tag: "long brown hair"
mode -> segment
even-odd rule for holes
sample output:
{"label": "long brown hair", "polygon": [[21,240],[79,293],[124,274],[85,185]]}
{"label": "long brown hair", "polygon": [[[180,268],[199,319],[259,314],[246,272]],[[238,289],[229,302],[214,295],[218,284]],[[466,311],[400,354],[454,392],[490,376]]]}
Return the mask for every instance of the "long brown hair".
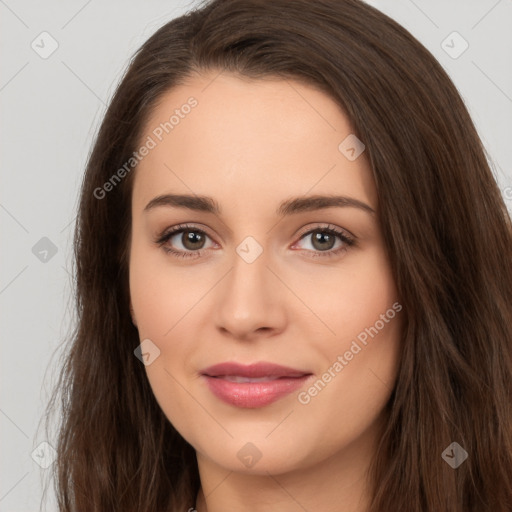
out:
{"label": "long brown hair", "polygon": [[[388,420],[369,474],[372,492],[369,512],[410,511],[441,512],[503,512],[512,510],[512,224],[477,131],[453,83],[434,57],[402,27],[379,11],[358,0],[213,0],[163,26],[137,51],[111,101],[90,155],[82,185],[75,235],[76,325],[47,414],[51,413],[60,394],[63,417],[58,434],[57,459],[53,467],[59,512],[184,511],[193,505],[200,484],[194,450],[172,426],[156,402],[142,364],[133,354],[140,341],[129,314],[128,266],[133,170],[100,199],[97,191],[132,157],[139,144],[144,123],[163,94],[198,70],[223,70],[254,78],[273,77],[298,80],[321,89],[338,103],[350,120],[355,134],[364,142],[378,192],[380,220],[405,318],[399,374],[386,410]],[[455,470],[441,456],[456,441],[469,455]]]}

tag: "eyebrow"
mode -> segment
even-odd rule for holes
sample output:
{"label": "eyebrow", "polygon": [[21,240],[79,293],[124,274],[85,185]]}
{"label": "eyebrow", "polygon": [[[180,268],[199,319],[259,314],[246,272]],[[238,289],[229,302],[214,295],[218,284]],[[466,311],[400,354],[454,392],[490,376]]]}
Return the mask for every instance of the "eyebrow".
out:
{"label": "eyebrow", "polygon": [[[276,214],[282,216],[295,214],[308,211],[313,211],[333,207],[351,207],[356,208],[371,214],[375,214],[375,210],[367,204],[357,199],[344,196],[312,195],[314,196],[292,198],[282,202],[276,210]],[[215,214],[220,216],[221,209],[218,203],[212,197],[194,195],[178,194],[165,194],[154,198],[145,206],[144,211],[146,212],[158,207],[176,207]]]}

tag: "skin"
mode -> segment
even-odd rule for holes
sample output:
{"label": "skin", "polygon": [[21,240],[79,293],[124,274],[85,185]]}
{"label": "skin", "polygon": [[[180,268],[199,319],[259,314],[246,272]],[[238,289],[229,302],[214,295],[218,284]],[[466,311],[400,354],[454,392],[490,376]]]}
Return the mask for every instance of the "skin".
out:
{"label": "skin", "polygon": [[[143,141],[192,95],[199,102],[137,166],[132,198],[132,234],[130,244],[130,288],[132,315],[142,340],[149,339],[160,349],[160,355],[145,367],[152,390],[166,417],[195,449],[202,483],[196,507],[199,512],[242,511],[297,511],[310,510],[363,512],[368,504],[367,468],[376,448],[385,419],[382,413],[397,378],[402,313],[397,313],[307,405],[298,402],[298,391],[262,408],[239,408],[215,398],[199,375],[202,369],[219,362],[234,361],[244,364],[268,361],[314,373],[300,391],[307,390],[348,350],[358,334],[374,324],[398,299],[378,220],[376,189],[365,153],[350,162],[337,147],[353,131],[342,110],[326,94],[299,82],[276,79],[252,80],[214,71],[195,76],[165,94],[149,119]],[[154,241],[163,230],[187,222],[207,232],[201,255],[186,259],[169,254]],[[284,199],[315,195],[345,195],[368,204],[376,213],[353,207],[332,207],[281,216],[275,210]],[[159,206],[144,212],[145,206],[156,196],[173,193],[210,196],[221,206],[221,215],[172,206]],[[330,258],[324,254],[345,244],[336,237],[334,244],[314,245],[313,236],[301,234],[330,225],[346,231],[358,242]],[[249,235],[264,249],[260,256],[249,265],[235,249]],[[251,468],[242,464],[236,453],[250,441],[262,455]],[[194,252],[179,233],[165,244],[183,252]]]}

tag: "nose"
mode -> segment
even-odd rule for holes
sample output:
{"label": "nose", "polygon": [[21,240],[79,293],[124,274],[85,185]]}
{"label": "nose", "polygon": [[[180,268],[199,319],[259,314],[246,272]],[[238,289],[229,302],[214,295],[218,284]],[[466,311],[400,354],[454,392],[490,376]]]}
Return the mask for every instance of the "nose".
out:
{"label": "nose", "polygon": [[265,251],[254,261],[250,264],[236,254],[235,255],[232,269],[222,281],[216,299],[216,308],[215,321],[217,329],[223,334],[239,340],[252,340],[257,338],[274,336],[284,330],[287,319],[285,304],[286,296],[286,289],[275,274],[275,270],[270,270]]}

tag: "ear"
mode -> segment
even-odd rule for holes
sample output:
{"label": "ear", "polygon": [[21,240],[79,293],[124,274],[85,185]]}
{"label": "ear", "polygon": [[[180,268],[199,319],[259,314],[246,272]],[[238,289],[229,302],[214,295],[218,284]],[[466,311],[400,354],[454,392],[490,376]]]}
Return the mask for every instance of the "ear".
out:
{"label": "ear", "polygon": [[133,325],[137,327],[137,324],[136,319],[131,301],[130,302],[130,307],[129,305],[130,312],[131,318],[132,316],[132,321]]}

